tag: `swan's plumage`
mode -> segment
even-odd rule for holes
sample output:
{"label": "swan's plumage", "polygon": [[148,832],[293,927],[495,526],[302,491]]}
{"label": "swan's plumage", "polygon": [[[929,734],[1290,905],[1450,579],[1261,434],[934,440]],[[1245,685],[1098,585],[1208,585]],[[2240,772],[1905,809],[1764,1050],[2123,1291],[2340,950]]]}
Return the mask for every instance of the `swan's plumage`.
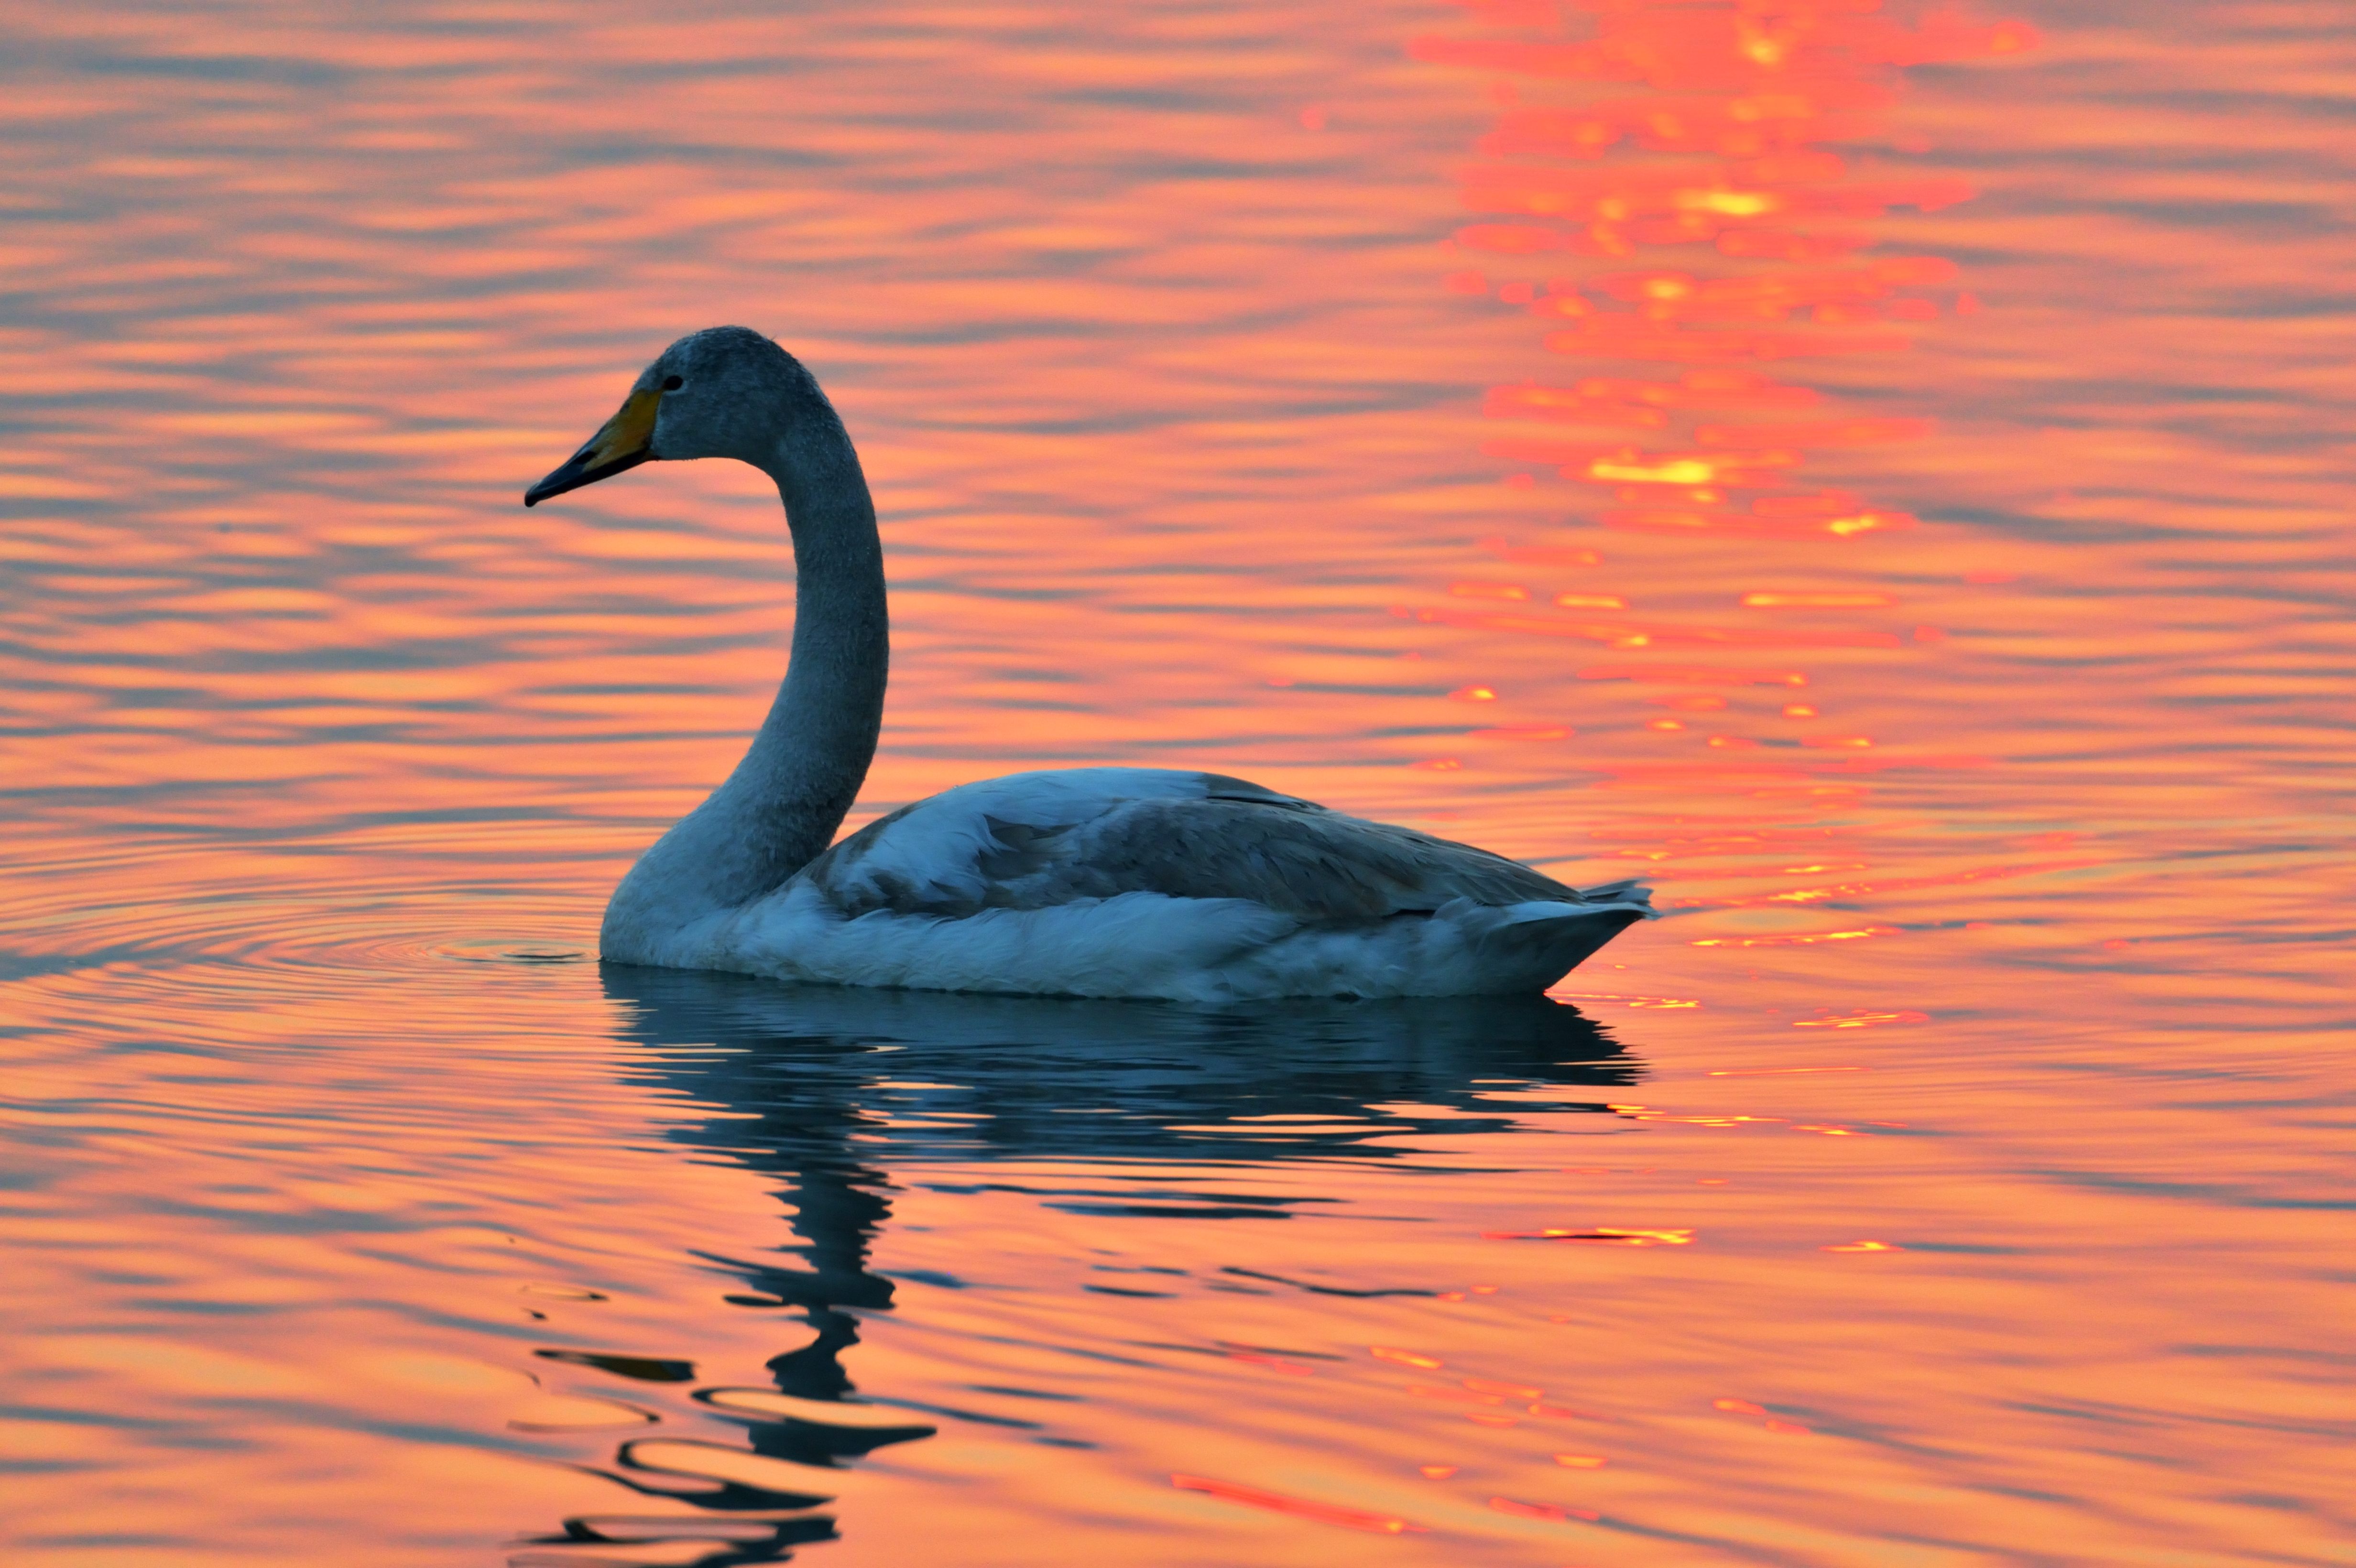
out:
{"label": "swan's plumage", "polygon": [[1359,819],[1228,776],[1162,770],[1097,768],[1016,774],[952,789],[873,823],[820,855],[802,873],[848,918],[883,911],[954,918],[993,908],[1030,911],[1136,891],[1181,898],[1241,899],[1301,921],[1380,920],[1399,913],[1427,913],[1460,898],[1494,905],[1580,898],[1573,891],[1515,861],[1409,830]]}
{"label": "swan's plumage", "polygon": [[635,866],[608,907],[601,944],[608,960],[860,986],[1210,1001],[1303,995],[1408,996],[1490,995],[1540,991],[1633,922],[1653,916],[1645,890],[1627,881],[1580,891],[1488,851],[1345,815],[1226,775],[1127,767],[1028,773],[964,785],[900,809],[826,848],[864,773],[879,729],[884,654],[882,571],[872,507],[847,435],[807,371],[758,334],[726,327],[682,338],[642,375],[621,415],[527,497],[544,498],[653,458],[734,455],[772,473],[786,502],[801,579],[793,666],[777,702],[737,772]]}
{"label": "swan's plumage", "polygon": [[799,981],[962,990],[1217,1000],[1299,995],[1428,996],[1537,991],[1650,910],[1644,891],[1625,882],[1580,891],[1484,850],[1357,818],[1220,774],[1102,767],[1017,774],[957,787],[880,818],[830,848],[770,895],[667,929],[607,929],[607,956],[669,966],[731,970]]}

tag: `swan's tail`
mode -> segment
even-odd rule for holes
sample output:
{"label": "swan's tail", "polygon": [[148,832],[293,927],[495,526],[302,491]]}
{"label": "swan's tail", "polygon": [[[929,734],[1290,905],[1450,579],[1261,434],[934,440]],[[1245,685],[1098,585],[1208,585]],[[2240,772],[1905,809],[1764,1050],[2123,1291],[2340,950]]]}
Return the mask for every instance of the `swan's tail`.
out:
{"label": "swan's tail", "polygon": [[1580,902],[1535,901],[1453,912],[1480,969],[1483,993],[1511,994],[1544,991],[1633,923],[1659,916],[1649,902],[1650,890],[1632,880],[1580,890]]}

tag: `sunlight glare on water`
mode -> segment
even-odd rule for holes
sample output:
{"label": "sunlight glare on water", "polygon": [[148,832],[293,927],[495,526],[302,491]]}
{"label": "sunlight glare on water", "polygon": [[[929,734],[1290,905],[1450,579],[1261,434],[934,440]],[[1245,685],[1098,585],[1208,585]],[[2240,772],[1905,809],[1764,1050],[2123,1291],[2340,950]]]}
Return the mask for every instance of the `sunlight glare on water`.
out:
{"label": "sunlight glare on water", "polygon": [[[2345,1563],[2350,1561],[2346,921],[2351,40],[2329,5],[1926,9],[1858,0],[1103,6],[160,5],[17,10],[3,77],[1,752],[12,815],[0,908],[8,1391],[0,1423],[12,1563],[1043,1564]],[[767,330],[812,365],[858,439],[884,522],[896,656],[882,752],[851,825],[949,784],[1034,765],[1204,765],[1526,859],[1574,881],[1645,876],[1665,908],[1541,998],[1245,1009],[830,991],[597,965],[596,916],[628,859],[726,773],[775,686],[792,615],[790,556],[766,481],[720,464],[652,467],[527,513],[518,503],[675,335],[727,320]]]}

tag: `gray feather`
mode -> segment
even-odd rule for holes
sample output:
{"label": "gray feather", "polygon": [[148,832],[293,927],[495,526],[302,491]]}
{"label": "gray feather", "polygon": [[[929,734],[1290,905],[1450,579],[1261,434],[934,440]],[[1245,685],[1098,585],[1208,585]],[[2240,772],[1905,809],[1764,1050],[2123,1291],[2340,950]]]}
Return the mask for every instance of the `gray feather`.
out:
{"label": "gray feather", "polygon": [[1206,773],[1203,797],[1119,800],[1082,823],[1038,825],[986,818],[991,840],[974,863],[983,887],[978,896],[906,881],[860,867],[866,850],[902,814],[872,824],[818,859],[803,872],[848,918],[878,911],[955,918],[987,909],[1034,910],[1141,891],[1182,898],[1244,900],[1305,922],[1356,922],[1431,912],[1460,899],[1493,908],[1538,901],[1580,903],[1581,892],[1503,856],[1398,827],[1356,818],[1242,781]]}

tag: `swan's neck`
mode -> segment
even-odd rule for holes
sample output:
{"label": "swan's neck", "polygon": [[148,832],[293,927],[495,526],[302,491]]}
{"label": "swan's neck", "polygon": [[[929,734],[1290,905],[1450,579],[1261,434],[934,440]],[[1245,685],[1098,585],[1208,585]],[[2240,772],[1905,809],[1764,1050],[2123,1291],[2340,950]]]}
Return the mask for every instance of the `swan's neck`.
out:
{"label": "swan's neck", "polygon": [[879,736],[888,669],[888,623],[882,552],[873,505],[855,452],[839,420],[821,400],[817,410],[801,410],[761,467],[776,480],[787,516],[797,566],[796,619],[788,672],[765,721],[730,778],[646,853],[617,889],[606,913],[604,946],[607,957],[652,959],[645,944],[701,917],[741,906],[779,887],[828,846],[861,788]]}

